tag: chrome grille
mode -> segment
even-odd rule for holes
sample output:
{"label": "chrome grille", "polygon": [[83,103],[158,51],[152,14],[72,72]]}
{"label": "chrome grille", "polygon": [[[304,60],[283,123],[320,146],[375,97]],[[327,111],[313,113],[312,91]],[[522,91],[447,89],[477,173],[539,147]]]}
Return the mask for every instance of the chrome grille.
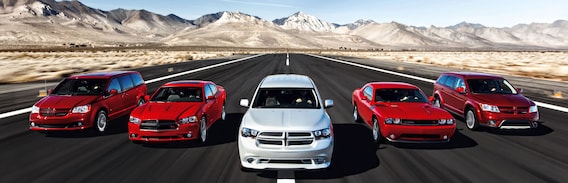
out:
{"label": "chrome grille", "polygon": [[402,120],[402,124],[405,125],[437,125],[440,123],[436,120]]}
{"label": "chrome grille", "polygon": [[309,145],[313,143],[314,141],[314,137],[311,132],[261,132],[257,137],[257,142],[259,145],[268,146],[280,147],[283,146],[290,146]]}
{"label": "chrome grille", "polygon": [[143,120],[140,126],[140,129],[143,130],[174,130],[178,128],[178,127],[177,123],[173,120]]}
{"label": "chrome grille", "polygon": [[512,114],[527,114],[529,109],[529,107],[525,107],[507,106],[498,106],[499,110],[501,113]]}
{"label": "chrome grille", "polygon": [[66,116],[68,113],[70,109],[60,108],[41,108],[39,113],[40,113],[41,116]]}

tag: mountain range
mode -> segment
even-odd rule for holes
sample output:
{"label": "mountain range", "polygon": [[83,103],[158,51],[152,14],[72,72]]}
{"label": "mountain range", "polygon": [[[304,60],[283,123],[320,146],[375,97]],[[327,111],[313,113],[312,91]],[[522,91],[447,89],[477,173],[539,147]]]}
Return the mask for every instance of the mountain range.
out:
{"label": "mountain range", "polygon": [[505,50],[564,49],[568,49],[568,20],[558,20],[552,23],[542,23],[520,24],[510,27],[499,28],[464,22],[449,27],[417,27],[396,22],[378,23],[372,20],[359,20],[353,23],[343,25],[327,22],[303,12],[298,12],[287,17],[271,21],[239,12],[221,12],[204,15],[194,20],[187,20],[172,14],[162,15],[144,10],[132,10],[118,9],[106,11],[89,7],[77,1],[33,0],[0,0],[0,42],[5,47],[21,45],[37,45],[48,46],[75,45],[79,44],[97,46],[137,45],[152,44],[167,46],[208,46],[233,47],[278,48],[321,49],[399,49],[442,50],[454,49]]}

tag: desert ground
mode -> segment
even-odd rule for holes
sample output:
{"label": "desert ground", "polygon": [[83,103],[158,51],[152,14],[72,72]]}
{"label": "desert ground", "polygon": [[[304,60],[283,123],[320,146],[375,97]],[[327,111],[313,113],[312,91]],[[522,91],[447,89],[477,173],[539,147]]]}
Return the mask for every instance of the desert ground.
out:
{"label": "desert ground", "polygon": [[[0,51],[0,76],[0,83],[18,83],[43,80],[55,80],[76,73],[117,70],[122,70],[148,66],[204,59],[224,57],[241,54],[253,54],[271,52],[266,50],[250,50],[246,51],[238,50],[233,51],[213,50],[204,50],[188,51],[160,49],[125,49],[119,50],[39,51]],[[475,71],[511,75],[523,76],[568,82],[568,52],[441,52],[433,52],[381,51],[372,52],[350,51],[316,51],[317,54],[327,54],[381,60],[391,60],[401,62],[408,62],[420,64],[430,64],[444,67],[464,69]],[[307,52],[314,53],[313,49]]]}

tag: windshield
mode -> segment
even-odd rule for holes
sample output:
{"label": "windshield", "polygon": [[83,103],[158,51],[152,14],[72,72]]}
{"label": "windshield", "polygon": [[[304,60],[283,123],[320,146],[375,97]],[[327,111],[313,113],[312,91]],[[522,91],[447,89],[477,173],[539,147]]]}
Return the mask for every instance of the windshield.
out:
{"label": "windshield", "polygon": [[52,91],[51,95],[101,95],[104,93],[104,89],[106,85],[107,80],[99,79],[65,79]]}
{"label": "windshield", "polygon": [[468,79],[467,82],[469,86],[472,93],[489,94],[517,94],[516,90],[514,88],[510,83],[503,79]]}
{"label": "windshield", "polygon": [[286,88],[276,88],[264,89],[260,88],[253,104],[253,108],[314,108],[320,108],[315,91],[311,88],[296,88],[292,89]]}
{"label": "windshield", "polygon": [[156,93],[150,100],[150,101],[159,102],[199,102],[203,101],[202,91],[202,87],[163,87],[165,88],[160,88]]}
{"label": "windshield", "polygon": [[424,95],[417,89],[405,89],[390,88],[386,89],[377,89],[375,93],[375,101],[378,102],[420,102],[424,103],[428,102],[428,101]]}

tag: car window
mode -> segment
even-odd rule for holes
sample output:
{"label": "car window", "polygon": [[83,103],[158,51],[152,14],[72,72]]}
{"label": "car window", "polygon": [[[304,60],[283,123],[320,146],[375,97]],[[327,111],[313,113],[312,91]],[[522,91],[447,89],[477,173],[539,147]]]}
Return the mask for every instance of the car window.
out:
{"label": "car window", "polygon": [[213,92],[212,91],[209,84],[208,84],[206,85],[205,86],[204,90],[205,94],[205,98],[208,98],[209,96],[213,96]]}
{"label": "car window", "polygon": [[439,79],[438,77],[437,83],[445,85],[445,80],[449,77],[446,75],[441,76]]}
{"label": "car window", "polygon": [[150,100],[150,101],[159,102],[199,102],[203,101],[202,88],[200,87],[164,87],[159,89],[156,93]]}
{"label": "car window", "polygon": [[501,79],[494,79],[491,78],[487,79],[468,79],[467,82],[469,86],[472,93],[487,94],[517,94],[517,92],[514,88],[507,80]]}
{"label": "car window", "polygon": [[217,87],[216,86],[212,84],[208,84],[207,86],[209,87],[212,93],[212,95],[216,95],[217,91]]}
{"label": "car window", "polygon": [[123,75],[125,76],[121,76],[120,75],[119,80],[121,84],[122,88],[124,91],[134,87],[134,85],[130,76],[128,75]]}
{"label": "car window", "polygon": [[446,80],[444,81],[444,85],[451,88],[454,88],[455,86],[456,77],[452,76],[448,76]]}
{"label": "car window", "polygon": [[140,75],[138,74],[130,74],[130,76],[134,84],[134,86],[138,86],[144,83],[144,81]]}
{"label": "car window", "polygon": [[115,89],[119,92],[121,92],[121,88],[120,84],[118,80],[118,78],[113,78],[110,83],[108,89],[107,87],[107,92],[109,92],[113,89]]}
{"label": "car window", "polygon": [[424,103],[428,102],[428,101],[424,95],[417,89],[408,89],[390,88],[386,88],[384,89],[377,89],[375,95],[375,101],[378,102],[420,102]]}
{"label": "car window", "polygon": [[466,89],[465,83],[464,82],[462,78],[457,78],[456,81],[457,79],[455,87],[452,88],[457,89],[458,87],[462,87],[462,88]]}
{"label": "car window", "polygon": [[314,109],[317,108],[321,108],[316,94],[314,89],[310,88],[261,88],[258,92],[253,103],[253,108],[310,108]]}
{"label": "car window", "polygon": [[368,101],[372,100],[372,94],[373,92],[372,87],[368,86],[366,87],[365,87],[363,91],[363,95],[368,99],[366,100],[370,100]]}
{"label": "car window", "polygon": [[103,94],[104,88],[106,84],[106,80],[98,79],[64,79],[52,92],[52,94],[57,95],[99,95]]}

